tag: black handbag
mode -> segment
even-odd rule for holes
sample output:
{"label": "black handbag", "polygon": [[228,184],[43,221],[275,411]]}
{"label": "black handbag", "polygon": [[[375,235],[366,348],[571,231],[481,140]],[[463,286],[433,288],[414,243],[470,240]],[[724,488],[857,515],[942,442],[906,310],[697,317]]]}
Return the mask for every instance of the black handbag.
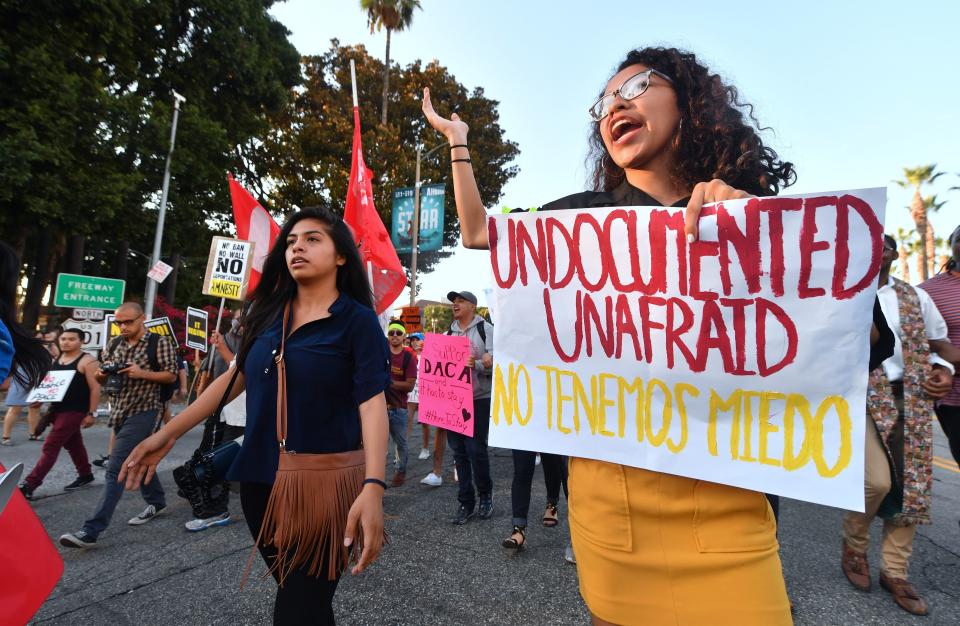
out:
{"label": "black handbag", "polygon": [[[229,440],[217,444],[213,443],[208,451],[197,450],[191,458],[173,471],[174,480],[187,500],[196,508],[202,508],[205,501],[211,499],[211,492],[215,486],[222,484],[225,480],[226,474],[240,450],[240,443],[236,440]],[[216,443],[221,425],[220,416],[239,373],[237,367],[213,417],[215,429],[210,441]]]}

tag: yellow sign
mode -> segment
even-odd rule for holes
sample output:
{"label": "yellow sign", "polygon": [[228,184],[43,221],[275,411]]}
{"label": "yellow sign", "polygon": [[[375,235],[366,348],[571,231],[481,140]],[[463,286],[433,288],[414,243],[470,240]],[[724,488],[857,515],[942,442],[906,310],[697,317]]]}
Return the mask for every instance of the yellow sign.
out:
{"label": "yellow sign", "polygon": [[247,292],[252,265],[254,246],[253,242],[223,237],[214,237],[212,241],[204,281],[202,294],[234,300],[243,300]]}

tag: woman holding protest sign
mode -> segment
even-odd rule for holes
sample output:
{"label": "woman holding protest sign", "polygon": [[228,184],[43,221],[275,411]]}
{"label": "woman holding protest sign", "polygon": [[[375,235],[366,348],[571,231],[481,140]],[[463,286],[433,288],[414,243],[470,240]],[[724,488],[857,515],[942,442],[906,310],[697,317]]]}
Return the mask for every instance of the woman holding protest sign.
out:
{"label": "woman holding protest sign", "polygon": [[[763,493],[595,460],[571,457],[569,515],[581,590],[596,623],[687,623],[790,624],[791,616],[780,564],[773,515]],[[698,215],[705,204],[755,195],[774,195],[795,180],[794,168],[763,143],[750,107],[740,102],[736,88],[726,84],[689,53],[674,49],[646,48],[629,52],[588,111],[593,121],[590,149],[593,189],[544,204],[542,210],[621,206],[684,206],[687,241],[696,240]],[[455,197],[465,247],[488,249],[486,213],[474,178],[468,145],[468,125],[454,113],[449,120],[438,116],[425,89],[423,107],[428,122],[446,137],[450,145]]]}
{"label": "woman holding protest sign", "polygon": [[383,392],[390,384],[388,348],[373,307],[371,288],[352,235],[345,223],[328,210],[306,209],[290,216],[265,260],[260,283],[251,296],[236,366],[226,370],[196,401],[132,451],[119,474],[129,490],[152,478],[158,464],[182,435],[214,412],[219,402],[232,400],[246,388],[246,423],[243,444],[225,478],[241,482],[241,504],[252,536],[279,586],[274,607],[274,624],[334,624],[332,602],[340,575],[352,557],[360,556],[351,573],[360,573],[376,559],[383,542],[383,498],[388,416]]}

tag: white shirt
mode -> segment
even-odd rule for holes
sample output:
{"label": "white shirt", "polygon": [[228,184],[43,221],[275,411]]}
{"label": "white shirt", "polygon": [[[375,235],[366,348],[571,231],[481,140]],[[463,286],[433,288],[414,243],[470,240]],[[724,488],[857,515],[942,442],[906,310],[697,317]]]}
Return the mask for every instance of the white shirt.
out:
{"label": "white shirt", "polygon": [[[230,426],[245,427],[246,417],[246,407],[245,403],[246,397],[245,390],[232,401],[223,407],[221,414],[220,421],[225,423]],[[236,366],[236,358],[230,362],[228,370]]]}
{"label": "white shirt", "polygon": [[[901,340],[902,330],[900,326],[899,307],[896,291],[893,286],[893,279],[888,276],[888,282],[880,287],[877,294],[882,311],[890,328],[894,332],[895,344],[893,355],[883,362],[883,367],[888,380],[893,381],[902,380],[904,367]],[[922,288],[914,287],[920,304],[921,312],[928,340],[947,340],[947,327],[944,319],[928,294]],[[953,374],[953,365],[936,354],[931,352],[930,357],[930,363],[944,366]]]}

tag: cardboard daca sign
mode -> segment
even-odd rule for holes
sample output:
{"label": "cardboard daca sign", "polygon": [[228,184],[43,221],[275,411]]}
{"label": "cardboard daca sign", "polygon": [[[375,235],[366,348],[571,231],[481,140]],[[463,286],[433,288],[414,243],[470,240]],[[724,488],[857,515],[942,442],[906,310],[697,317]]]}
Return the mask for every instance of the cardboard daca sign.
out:
{"label": "cardboard daca sign", "polygon": [[686,242],[683,209],[658,207],[612,208],[499,215],[488,217],[497,325],[491,418],[490,445],[598,459],[862,511],[865,407],[872,309],[881,257],[885,190],[871,189],[836,193],[726,201],[706,207],[700,217],[698,241]]}

